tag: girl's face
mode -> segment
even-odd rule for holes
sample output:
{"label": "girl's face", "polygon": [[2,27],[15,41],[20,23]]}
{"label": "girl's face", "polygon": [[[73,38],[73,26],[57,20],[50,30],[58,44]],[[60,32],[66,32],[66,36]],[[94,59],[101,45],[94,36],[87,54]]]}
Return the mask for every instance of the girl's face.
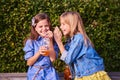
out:
{"label": "girl's face", "polygon": [[62,29],[63,35],[68,36],[69,36],[70,32],[70,26],[61,19],[60,22],[61,23],[60,27],[61,31]]}
{"label": "girl's face", "polygon": [[39,21],[36,26],[35,29],[40,36],[43,37],[47,34],[45,33],[50,30],[50,27],[48,22],[47,19],[46,19]]}

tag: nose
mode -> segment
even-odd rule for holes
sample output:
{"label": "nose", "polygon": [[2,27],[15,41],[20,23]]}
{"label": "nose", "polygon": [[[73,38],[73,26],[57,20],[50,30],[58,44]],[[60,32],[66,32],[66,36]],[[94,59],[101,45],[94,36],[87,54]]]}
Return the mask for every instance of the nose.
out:
{"label": "nose", "polygon": [[47,27],[43,26],[43,30],[46,30],[46,28]]}
{"label": "nose", "polygon": [[49,27],[43,26],[42,30],[45,31],[49,31],[50,30]]}

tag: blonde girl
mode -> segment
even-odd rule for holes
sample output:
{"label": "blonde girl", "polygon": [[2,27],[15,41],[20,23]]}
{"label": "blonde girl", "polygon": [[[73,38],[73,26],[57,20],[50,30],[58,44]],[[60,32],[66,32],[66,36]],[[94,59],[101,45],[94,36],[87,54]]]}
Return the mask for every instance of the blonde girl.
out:
{"label": "blonde girl", "polygon": [[[75,12],[72,11],[68,12],[64,12],[60,17],[60,26],[61,31],[59,29],[57,26],[54,31],[54,36],[59,48],[62,55],[61,55],[60,59],[64,61],[67,65],[69,65],[71,71],[72,77],[75,80],[111,80],[107,74],[104,70],[104,65],[103,60],[98,54],[94,48],[92,43],[90,39],[88,37],[85,31],[83,23],[81,18],[78,12]],[[62,33],[64,34],[63,35],[67,38],[67,42],[64,47],[62,42]]]}

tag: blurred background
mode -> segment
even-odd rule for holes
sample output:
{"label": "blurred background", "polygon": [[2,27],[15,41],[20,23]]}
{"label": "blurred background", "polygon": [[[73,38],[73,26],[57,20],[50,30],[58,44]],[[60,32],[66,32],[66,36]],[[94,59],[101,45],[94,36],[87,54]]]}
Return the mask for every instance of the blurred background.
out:
{"label": "blurred background", "polygon": [[[100,56],[102,56],[104,59],[105,64],[105,68],[107,72],[113,72],[120,71],[120,21],[120,1],[118,0],[0,0],[0,73],[13,72],[25,72],[27,71],[26,60],[25,62],[24,57],[23,46],[24,46],[23,42],[25,38],[29,35],[30,31],[31,18],[40,12],[44,12],[48,14],[50,16],[52,24],[52,27],[59,26],[59,17],[63,12],[68,11],[75,11],[79,12],[83,20],[86,31],[88,35],[94,44],[96,49]],[[62,62],[59,58],[54,63],[53,62],[54,66],[58,72],[63,72],[65,64],[66,63]]]}

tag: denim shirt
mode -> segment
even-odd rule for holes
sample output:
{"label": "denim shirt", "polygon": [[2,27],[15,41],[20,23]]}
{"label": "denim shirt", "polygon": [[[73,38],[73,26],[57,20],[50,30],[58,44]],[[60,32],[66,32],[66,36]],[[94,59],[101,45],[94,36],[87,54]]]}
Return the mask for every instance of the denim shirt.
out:
{"label": "denim shirt", "polygon": [[67,64],[69,65],[72,75],[72,77],[79,77],[79,78],[81,77],[90,75],[96,72],[104,70],[104,67],[103,60],[98,54],[89,42],[88,41],[88,45],[86,45],[84,44],[84,40],[83,36],[79,33],[75,35],[69,40],[70,41],[66,43],[65,48],[66,49],[62,54],[60,58],[62,60]]}
{"label": "denim shirt", "polygon": [[[43,38],[39,36],[37,40],[32,40],[28,39],[26,42],[26,44],[24,48],[22,49],[24,50],[26,54],[24,55],[24,59],[27,60],[31,57],[39,50],[40,46],[44,45],[43,44]],[[38,59],[34,65],[44,66],[45,65],[50,65],[51,62],[49,57],[47,56],[43,56],[41,55]],[[54,48],[56,53],[56,57],[58,57],[59,48],[58,47],[56,43],[54,43]]]}
{"label": "denim shirt", "polygon": [[[56,71],[52,65],[52,63],[49,56],[44,56],[40,55],[38,59],[36,61],[32,66],[29,66],[27,73],[27,79],[29,80],[33,80],[34,76],[35,78],[35,80],[59,80],[59,77]],[[27,60],[36,54],[36,51],[37,53],[41,45],[42,47],[43,44],[43,38],[39,36],[37,40],[33,40],[29,39],[27,40],[25,45],[23,49],[25,52],[24,59]],[[59,49],[56,43],[54,43],[54,48],[56,55],[57,58],[58,56]]]}

